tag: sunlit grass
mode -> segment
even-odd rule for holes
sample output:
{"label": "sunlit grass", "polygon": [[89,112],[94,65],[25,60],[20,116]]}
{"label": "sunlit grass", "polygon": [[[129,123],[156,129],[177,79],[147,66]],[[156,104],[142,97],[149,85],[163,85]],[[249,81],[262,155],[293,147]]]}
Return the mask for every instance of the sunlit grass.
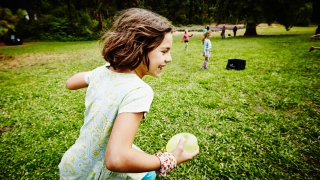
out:
{"label": "sunlit grass", "polygon": [[[288,32],[280,26],[258,28],[259,37],[244,38],[242,37],[221,39],[218,32],[214,32],[212,40],[213,47],[208,70],[203,72],[200,67],[204,59],[202,55],[201,34],[195,34],[190,40],[188,52],[184,51],[184,45],[181,41],[181,36],[176,35],[174,39],[174,47],[172,51],[173,61],[165,70],[161,77],[157,79],[149,77],[145,78],[155,91],[155,97],[149,114],[141,126],[135,143],[147,152],[154,153],[164,148],[168,140],[175,134],[181,132],[191,132],[199,138],[200,154],[193,160],[179,167],[169,175],[167,179],[319,179],[320,169],[320,94],[319,87],[320,51],[307,52],[311,45],[320,46],[320,41],[311,40],[310,36],[314,33],[315,27],[300,28],[296,26]],[[63,87],[67,78],[76,72],[89,70],[103,64],[97,42],[37,42],[18,46],[0,48],[0,91],[0,123],[1,131],[0,160],[1,168],[0,179],[58,179],[58,164],[63,154],[73,143],[77,137],[83,121],[84,101],[85,90],[69,91]],[[231,58],[247,59],[247,68],[243,71],[225,70],[227,60]]]}

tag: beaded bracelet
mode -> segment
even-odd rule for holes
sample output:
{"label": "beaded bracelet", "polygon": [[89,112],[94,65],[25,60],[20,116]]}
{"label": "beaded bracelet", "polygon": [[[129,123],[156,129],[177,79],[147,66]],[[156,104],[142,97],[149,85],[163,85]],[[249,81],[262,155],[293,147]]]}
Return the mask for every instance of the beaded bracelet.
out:
{"label": "beaded bracelet", "polygon": [[154,155],[157,156],[159,158],[160,162],[160,170],[157,172],[159,176],[166,176],[167,173],[171,171],[177,166],[177,162],[176,159],[172,153],[165,152],[163,153],[159,152]]}

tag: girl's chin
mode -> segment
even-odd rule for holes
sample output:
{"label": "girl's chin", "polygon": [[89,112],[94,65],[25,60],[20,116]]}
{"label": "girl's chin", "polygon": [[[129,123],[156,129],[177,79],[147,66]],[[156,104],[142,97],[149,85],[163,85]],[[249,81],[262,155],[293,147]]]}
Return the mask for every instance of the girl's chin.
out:
{"label": "girl's chin", "polygon": [[158,77],[162,74],[163,70],[163,69],[156,68],[158,69],[151,71],[149,71],[147,75],[154,77]]}
{"label": "girl's chin", "polygon": [[160,73],[156,73],[158,74],[154,74],[150,75],[153,77],[157,77],[156,78],[160,76]]}
{"label": "girl's chin", "polygon": [[162,69],[158,69],[157,76],[157,77],[161,75],[163,71]]}
{"label": "girl's chin", "polygon": [[162,73],[163,72],[159,71],[156,73],[152,74],[153,77],[159,77]]}

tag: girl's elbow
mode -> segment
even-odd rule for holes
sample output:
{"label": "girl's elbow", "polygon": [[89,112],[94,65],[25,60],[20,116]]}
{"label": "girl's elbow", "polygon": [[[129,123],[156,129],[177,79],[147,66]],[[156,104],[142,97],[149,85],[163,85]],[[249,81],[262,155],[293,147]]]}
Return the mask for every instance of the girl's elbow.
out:
{"label": "girl's elbow", "polygon": [[67,89],[72,90],[74,89],[71,83],[67,81],[65,86],[66,86]]}
{"label": "girl's elbow", "polygon": [[117,163],[115,163],[111,161],[107,161],[106,164],[106,168],[111,171],[116,172],[122,171],[120,170],[122,169],[118,167]]}
{"label": "girl's elbow", "polygon": [[121,172],[125,169],[123,169],[123,164],[125,164],[123,160],[122,159],[119,154],[113,155],[111,155],[107,153],[105,157],[106,159],[106,168],[111,171],[116,172]]}

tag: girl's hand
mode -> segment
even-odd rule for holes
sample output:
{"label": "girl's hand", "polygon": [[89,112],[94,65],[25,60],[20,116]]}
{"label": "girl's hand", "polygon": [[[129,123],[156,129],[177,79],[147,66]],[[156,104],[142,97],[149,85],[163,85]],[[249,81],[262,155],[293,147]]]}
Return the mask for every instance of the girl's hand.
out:
{"label": "girl's hand", "polygon": [[199,153],[199,148],[195,151],[190,153],[183,150],[183,147],[186,141],[186,139],[182,138],[179,141],[179,142],[177,146],[172,152],[174,156],[175,156],[177,161],[177,165],[186,161],[190,160]]}

